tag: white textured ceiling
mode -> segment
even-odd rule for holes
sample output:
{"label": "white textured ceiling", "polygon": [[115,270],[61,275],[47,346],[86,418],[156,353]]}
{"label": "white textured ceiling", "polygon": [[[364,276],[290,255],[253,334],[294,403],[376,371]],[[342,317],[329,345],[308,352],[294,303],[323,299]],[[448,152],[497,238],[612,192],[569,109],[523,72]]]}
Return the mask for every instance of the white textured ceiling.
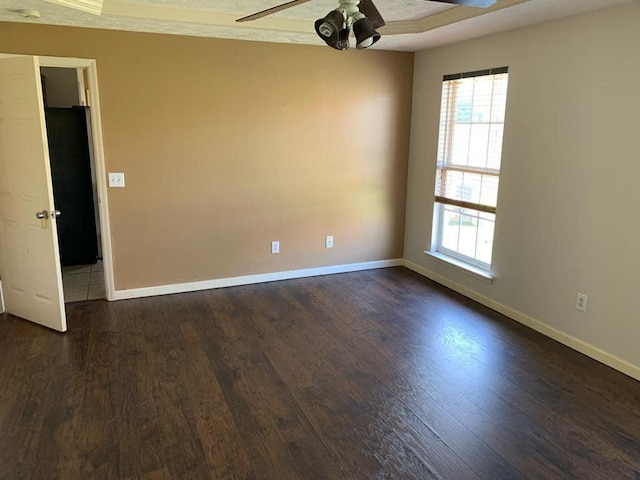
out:
{"label": "white textured ceiling", "polygon": [[[235,19],[285,2],[278,0],[104,0],[103,15],[99,17],[39,0],[0,0],[0,21],[36,23],[200,36],[274,42],[324,45],[314,32],[313,22],[337,6],[337,0],[314,0],[260,20],[240,24],[234,23]],[[464,40],[624,3],[636,2],[640,0],[498,0],[497,6],[489,10],[450,6],[446,4],[421,0],[376,0],[376,5],[389,24],[381,30],[383,37],[373,48],[414,51]],[[37,9],[41,15],[40,20],[25,19],[15,12],[21,9]]]}

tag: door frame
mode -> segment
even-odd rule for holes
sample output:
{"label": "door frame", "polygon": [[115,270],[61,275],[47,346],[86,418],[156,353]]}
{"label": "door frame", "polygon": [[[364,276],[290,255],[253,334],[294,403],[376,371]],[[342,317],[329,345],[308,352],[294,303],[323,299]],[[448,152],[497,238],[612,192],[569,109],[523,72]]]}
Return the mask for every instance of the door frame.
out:
{"label": "door frame", "polygon": [[[93,155],[96,178],[96,184],[98,200],[98,209],[101,234],[101,244],[102,248],[105,289],[107,300],[111,301],[115,300],[114,291],[113,258],[109,215],[107,177],[105,162],[102,129],[96,60],[70,57],[60,57],[33,55],[39,57],[40,67],[53,67],[85,69],[87,73],[87,87],[89,95],[89,109],[92,127],[91,134],[93,145]],[[29,56],[29,54],[12,54],[0,53],[0,57]]]}

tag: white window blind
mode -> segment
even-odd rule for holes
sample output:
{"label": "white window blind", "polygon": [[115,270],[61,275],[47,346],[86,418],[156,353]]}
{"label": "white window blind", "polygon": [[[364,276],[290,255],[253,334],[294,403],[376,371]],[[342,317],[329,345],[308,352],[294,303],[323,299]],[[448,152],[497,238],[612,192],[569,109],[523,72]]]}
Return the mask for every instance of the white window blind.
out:
{"label": "white window blind", "polygon": [[507,68],[503,68],[455,75],[445,77],[443,85],[436,193],[436,202],[492,213],[496,210],[508,79]]}
{"label": "white window blind", "polygon": [[441,229],[438,250],[461,255],[487,266],[490,262],[493,239],[493,228],[497,203],[508,80],[508,67],[445,76],[443,82],[435,193],[435,201],[441,205],[440,218]]}

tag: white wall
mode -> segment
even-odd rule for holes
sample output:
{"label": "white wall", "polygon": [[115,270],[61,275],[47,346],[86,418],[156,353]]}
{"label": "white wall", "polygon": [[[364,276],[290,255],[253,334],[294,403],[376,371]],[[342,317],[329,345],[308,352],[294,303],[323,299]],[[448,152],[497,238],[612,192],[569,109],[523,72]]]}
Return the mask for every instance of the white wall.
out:
{"label": "white wall", "polygon": [[[640,3],[636,2],[546,24],[422,52],[416,56],[405,243],[405,258],[427,274],[630,374],[640,379],[640,126]],[[510,80],[493,262],[494,282],[490,285],[427,257],[423,252],[430,243],[442,75],[509,65]],[[576,292],[585,292],[589,297],[587,314],[575,311]]]}
{"label": "white wall", "polygon": [[45,79],[47,103],[47,107],[55,107],[68,108],[80,105],[78,89],[77,74],[76,69],[72,68],[41,67],[41,72]]}

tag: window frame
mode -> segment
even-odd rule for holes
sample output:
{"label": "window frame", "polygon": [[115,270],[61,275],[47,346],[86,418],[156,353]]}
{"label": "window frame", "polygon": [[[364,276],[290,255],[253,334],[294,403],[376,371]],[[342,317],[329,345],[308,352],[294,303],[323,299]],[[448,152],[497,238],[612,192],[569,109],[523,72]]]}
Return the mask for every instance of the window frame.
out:
{"label": "window frame", "polygon": [[[458,260],[458,261],[475,267],[488,272],[491,270],[491,264],[478,260],[442,246],[442,236],[444,228],[443,227],[445,217],[443,212],[447,204],[435,202],[435,210],[434,215],[438,215],[438,220],[436,228],[437,242],[435,246],[432,250],[445,256]],[[474,210],[470,208],[465,208],[468,210]]]}
{"label": "window frame", "polygon": [[[475,212],[479,220],[481,213],[493,214],[494,227],[492,240],[495,240],[495,224],[497,220],[497,204],[493,207],[477,203],[451,199],[441,196],[442,192],[438,190],[439,181],[438,175],[447,170],[469,171],[469,173],[490,175],[499,178],[501,169],[496,169],[477,167],[466,167],[448,163],[451,158],[450,150],[445,162],[442,166],[439,161],[436,161],[436,182],[433,199],[434,203],[432,226],[432,245],[428,253],[437,258],[446,262],[449,257],[455,266],[464,269],[467,265],[470,271],[480,270],[483,277],[491,278],[490,275],[492,264],[479,260],[443,246],[445,211],[447,206],[461,209],[458,215],[463,215],[465,210],[471,210]],[[502,74],[507,74],[507,90],[505,94],[505,117],[508,92],[508,66],[490,69],[443,76],[440,109],[438,139],[438,149],[439,151],[443,134],[445,143],[451,134],[450,130],[442,134],[443,122],[443,100],[442,95],[447,81],[484,76],[492,76]],[[448,116],[455,117],[457,111],[453,108],[446,110]],[[444,124],[446,128],[450,129],[454,123],[447,118]],[[505,119],[502,120],[503,132],[500,149],[504,143],[504,131]],[[493,260],[494,245],[492,241],[491,260]],[[476,243],[478,233],[479,223],[476,229]],[[448,100],[455,102],[455,96]],[[499,159],[502,160],[502,153]]]}

